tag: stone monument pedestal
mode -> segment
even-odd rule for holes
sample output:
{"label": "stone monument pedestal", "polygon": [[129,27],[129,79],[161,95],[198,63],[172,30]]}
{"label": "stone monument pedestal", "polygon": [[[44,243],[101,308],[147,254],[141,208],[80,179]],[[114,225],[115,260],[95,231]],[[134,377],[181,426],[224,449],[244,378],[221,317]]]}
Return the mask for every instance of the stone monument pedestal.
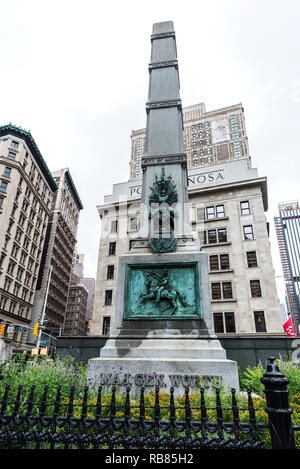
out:
{"label": "stone monument pedestal", "polygon": [[[89,360],[88,378],[90,384],[106,386],[115,385],[125,389],[129,384],[136,395],[142,385],[146,392],[157,386],[168,392],[172,386],[176,395],[183,395],[186,387],[196,392],[202,387],[210,388],[214,385],[223,385],[227,388],[239,389],[237,366],[236,362],[226,359],[226,353],[213,331],[210,307],[207,256],[203,253],[194,251],[190,253],[146,254],[139,254],[122,256],[119,261],[118,277],[119,281],[117,296],[115,328],[112,335],[100,352],[100,357]],[[185,307],[178,301],[178,310],[172,314],[172,304],[162,302],[162,309],[166,311],[159,317],[155,317],[155,308],[153,307],[153,319],[149,318],[148,308],[155,304],[155,298],[147,299],[144,310],[145,320],[141,315],[137,318],[131,310],[137,303],[136,284],[143,291],[146,285],[141,285],[141,273],[145,276],[150,265],[152,271],[160,272],[168,268],[174,284],[179,272],[181,285],[190,285],[191,291],[196,292],[193,304],[196,308]],[[185,287],[185,293],[191,304],[192,300],[188,296],[189,287]],[[193,278],[199,287],[199,296],[194,283]]]}

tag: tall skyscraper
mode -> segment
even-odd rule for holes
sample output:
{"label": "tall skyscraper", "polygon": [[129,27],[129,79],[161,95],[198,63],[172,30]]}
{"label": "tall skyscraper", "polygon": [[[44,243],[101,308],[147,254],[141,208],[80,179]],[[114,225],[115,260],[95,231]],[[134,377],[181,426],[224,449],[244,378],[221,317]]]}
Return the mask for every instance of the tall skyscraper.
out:
{"label": "tall skyscraper", "polygon": [[34,296],[44,247],[47,237],[46,231],[51,212],[51,205],[57,185],[30,132],[11,124],[0,127],[0,323],[5,326],[3,337],[10,350],[27,348],[26,344],[28,337],[32,332],[31,327]]}
{"label": "tall skyscraper", "polygon": [[[242,104],[234,105],[211,111],[206,111],[205,104],[202,103],[182,108],[184,131],[184,150],[187,156],[187,169],[201,167],[210,167],[216,164],[239,159],[246,159],[249,166],[251,165],[251,159],[249,154],[248,141],[245,124],[244,110]],[[141,162],[144,152],[145,145],[146,129],[132,130],[131,141],[130,180],[142,178]]]}
{"label": "tall skyscraper", "polygon": [[87,302],[88,296],[88,291],[81,282],[75,285],[70,285],[67,301],[66,309],[66,313],[64,323],[62,331],[62,335],[69,336],[85,336],[87,328],[86,317]]}
{"label": "tall skyscraper", "polygon": [[[62,335],[81,335],[88,336],[91,329],[94,302],[95,280],[96,279],[84,277],[84,254],[80,254],[75,251],[73,257],[73,262],[69,293],[67,306],[67,310]],[[79,297],[79,300],[74,301],[74,297]]]}
{"label": "tall skyscraper", "polygon": [[45,332],[53,335],[57,335],[61,332],[65,318],[66,308],[72,270],[72,263],[76,240],[79,217],[79,214],[83,207],[70,173],[68,167],[55,172],[54,171],[53,176],[58,188],[56,192],[53,200],[49,222],[47,228],[46,241],[42,257],[42,263],[38,278],[34,304],[33,318],[33,322],[36,322],[44,316]]}
{"label": "tall skyscraper", "polygon": [[86,330],[86,335],[90,335],[90,332],[92,328],[92,321],[94,305],[95,287],[95,279],[93,278],[88,277],[84,277],[82,278],[81,279],[81,284],[87,289],[88,293],[86,312],[85,318],[87,327]]}
{"label": "tall skyscraper", "polygon": [[300,335],[299,325],[300,327],[300,209],[298,200],[280,203],[278,207],[279,212],[279,216],[275,217],[274,218],[275,225],[279,248],[285,283],[288,307],[292,320],[294,331],[297,335]]}

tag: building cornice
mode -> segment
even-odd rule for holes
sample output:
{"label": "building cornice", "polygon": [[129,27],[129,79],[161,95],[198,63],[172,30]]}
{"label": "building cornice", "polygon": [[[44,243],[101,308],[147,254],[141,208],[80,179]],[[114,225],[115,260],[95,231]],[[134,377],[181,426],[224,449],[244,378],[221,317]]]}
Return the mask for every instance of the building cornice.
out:
{"label": "building cornice", "polygon": [[245,186],[249,186],[258,185],[261,187],[263,199],[264,206],[264,210],[267,211],[268,209],[268,204],[267,183],[267,179],[268,178],[264,177],[259,178],[244,180],[216,185],[210,187],[196,188],[188,190],[188,194],[191,195],[196,194],[200,192],[202,193],[207,192],[213,192],[225,190],[233,189]]}
{"label": "building cornice", "polygon": [[65,180],[72,195],[75,201],[78,210],[82,210],[83,208],[83,206],[77,191],[72,179],[69,169],[66,169],[64,175]]}
{"label": "building cornice", "polygon": [[53,192],[57,190],[57,186],[55,181],[41,153],[37,145],[30,132],[30,131],[26,130],[21,127],[18,127],[10,123],[0,127],[0,137],[11,135],[18,138],[23,139],[31,152],[41,171],[50,187]]}

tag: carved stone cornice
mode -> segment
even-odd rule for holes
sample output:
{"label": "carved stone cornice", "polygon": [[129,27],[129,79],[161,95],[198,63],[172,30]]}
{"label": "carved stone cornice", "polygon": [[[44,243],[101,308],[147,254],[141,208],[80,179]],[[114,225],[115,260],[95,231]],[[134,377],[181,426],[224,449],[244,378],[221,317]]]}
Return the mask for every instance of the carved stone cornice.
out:
{"label": "carved stone cornice", "polygon": [[169,67],[175,66],[173,67],[178,68],[178,60],[176,59],[172,60],[156,62],[151,62],[149,65],[149,70],[160,68]]}
{"label": "carved stone cornice", "polygon": [[146,103],[146,111],[148,112],[153,109],[158,109],[172,107],[177,107],[182,110],[182,106],[181,99],[174,99],[172,100],[166,100],[154,101],[150,101]]}
{"label": "carved stone cornice", "polygon": [[185,153],[180,153],[178,154],[161,155],[153,156],[147,156],[142,158],[142,168],[149,166],[163,165],[174,164],[186,164],[187,162],[187,158]]}
{"label": "carved stone cornice", "polygon": [[155,40],[156,39],[162,39],[171,37],[175,38],[175,31],[168,31],[168,32],[152,34],[151,37],[151,41]]}

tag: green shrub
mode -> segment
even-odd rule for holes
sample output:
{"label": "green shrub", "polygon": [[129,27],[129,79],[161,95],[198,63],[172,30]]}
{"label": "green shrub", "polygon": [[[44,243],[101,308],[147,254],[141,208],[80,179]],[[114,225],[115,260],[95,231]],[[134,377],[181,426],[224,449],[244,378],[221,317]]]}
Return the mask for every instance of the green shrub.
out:
{"label": "green shrub", "polygon": [[[255,393],[261,396],[265,395],[264,394],[264,387],[260,380],[263,376],[266,371],[260,364],[253,367],[248,367],[245,372],[241,374],[240,381],[241,389],[245,389],[249,388]],[[290,396],[300,394],[300,366],[290,361],[286,362],[282,360],[276,360],[277,366],[278,364],[280,370],[283,374],[289,381],[288,388]]]}

